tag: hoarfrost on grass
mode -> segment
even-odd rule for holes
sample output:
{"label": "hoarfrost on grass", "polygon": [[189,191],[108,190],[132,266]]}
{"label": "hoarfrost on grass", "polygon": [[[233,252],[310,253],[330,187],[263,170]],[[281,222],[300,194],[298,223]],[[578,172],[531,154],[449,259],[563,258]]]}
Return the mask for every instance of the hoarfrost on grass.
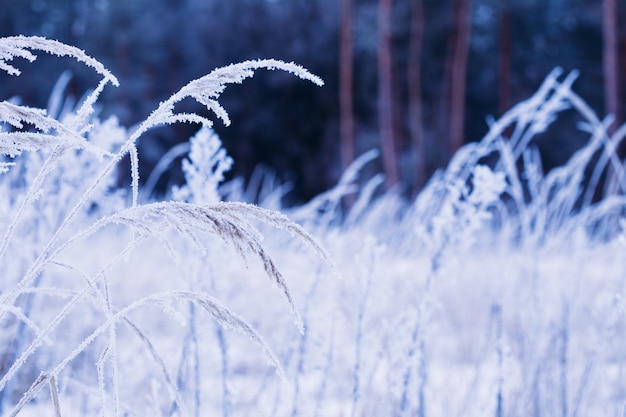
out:
{"label": "hoarfrost on grass", "polygon": [[[250,61],[222,68],[188,84],[159,106],[134,132],[128,132],[113,118],[100,122],[92,108],[103,85],[118,81],[98,63],[78,49],[40,38],[15,37],[0,39],[0,69],[19,76],[14,58],[35,59],[35,51],[71,56],[93,67],[103,80],[79,107],[62,98],[65,77],[60,80],[46,112],[9,101],[0,102],[0,150],[8,156],[1,164],[0,224],[5,231],[0,252],[0,410],[3,414],[160,415],[263,415],[282,416],[413,415],[432,416],[621,415],[626,398],[621,376],[626,366],[623,310],[624,278],[624,170],[615,153],[626,134],[626,126],[607,134],[611,119],[601,120],[571,88],[578,74],[553,71],[535,94],[494,121],[482,141],[466,145],[411,203],[389,193],[375,197],[382,176],[375,176],[360,190],[355,183],[363,166],[378,156],[376,149],[363,155],[342,176],[335,188],[283,214],[244,202],[221,201],[225,196],[247,195],[240,181],[224,182],[224,174],[232,164],[206,116],[176,112],[175,105],[187,96],[196,99],[228,124],[228,116],[217,100],[228,83],[241,82],[259,68],[281,68],[320,85],[320,80],[294,64],[271,60]],[[188,182],[170,193],[173,201],[153,201],[151,194],[157,171],[139,196],[135,142],[148,128],[171,122],[193,122],[202,126],[188,145],[172,151],[159,170],[187,151],[182,167]],[[545,173],[532,139],[569,108],[578,112],[590,141],[563,166]],[[132,191],[115,188],[117,162],[128,153],[132,158]],[[353,207],[345,212],[343,197],[356,193]],[[598,188],[608,173],[607,188]]]}

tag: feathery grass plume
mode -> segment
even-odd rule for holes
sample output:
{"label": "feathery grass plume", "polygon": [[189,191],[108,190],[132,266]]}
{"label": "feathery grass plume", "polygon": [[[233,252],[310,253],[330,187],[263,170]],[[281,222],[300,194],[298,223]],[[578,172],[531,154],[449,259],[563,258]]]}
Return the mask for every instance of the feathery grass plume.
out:
{"label": "feathery grass plume", "polygon": [[[86,149],[98,157],[112,156],[109,152],[94,145],[87,141],[80,132],[76,132],[62,123],[48,116],[46,110],[17,105],[4,101],[0,103],[0,122],[5,122],[18,129],[24,128],[24,124],[32,125],[37,128],[38,132],[17,131],[13,132],[0,132],[0,153],[13,158],[25,151],[34,151],[44,149],[52,151],[59,155],[66,149]],[[57,134],[50,134],[53,130]]]}
{"label": "feathery grass plume", "polygon": [[20,71],[16,68],[8,63],[16,57],[20,57],[26,59],[31,62],[35,62],[36,56],[30,50],[37,50],[46,52],[53,55],[62,56],[69,56],[93,68],[107,80],[117,86],[119,83],[116,77],[111,73],[98,61],[90,57],[83,51],[78,48],[53,40],[42,37],[34,36],[26,36],[20,35],[0,38],[0,69],[4,70],[11,75],[20,75]]}
{"label": "feathery grass plume", "polygon": [[303,79],[308,80],[319,86],[325,85],[319,77],[312,74],[302,67],[292,62],[288,63],[272,59],[252,60],[215,69],[210,73],[189,83],[159,106],[139,127],[135,135],[140,135],[148,129],[156,125],[183,122],[199,123],[207,127],[211,127],[212,121],[196,114],[174,112],[175,104],[190,96],[215,113],[223,122],[227,126],[231,123],[226,111],[217,100],[228,84],[240,83],[244,80],[253,76],[255,70],[262,69],[274,70],[278,69],[289,72]]}
{"label": "feathery grass plume", "polygon": [[70,121],[62,123],[47,115],[45,110],[16,105],[6,101],[0,102],[0,122],[7,123],[17,129],[23,129],[25,124],[32,125],[40,131],[34,133],[25,131],[5,132],[0,131],[0,152],[10,157],[14,157],[26,150],[50,149],[50,155],[31,184],[22,203],[15,212],[6,234],[0,245],[0,258],[4,255],[9,241],[27,206],[39,195],[44,179],[57,164],[60,157],[69,149],[76,148],[80,149],[85,148],[100,157],[110,154],[85,140],[83,136],[91,129],[88,120],[93,111],[93,105],[106,84],[119,85],[117,79],[98,61],[88,56],[80,49],[55,41],[39,37],[16,36],[12,37],[0,38],[0,68],[12,75],[19,75],[20,71],[8,62],[19,56],[32,62],[37,58],[31,51],[43,51],[53,55],[71,57],[93,68],[103,77],[98,86],[86,99],[81,107]]}
{"label": "feathery grass plume", "polygon": [[263,68],[274,70],[279,69],[292,73],[304,79],[309,80],[318,85],[323,85],[323,81],[303,68],[293,63],[288,63],[271,59],[266,60],[248,61],[217,69],[205,76],[190,82],[178,92],[162,103],[137,129],[126,141],[117,153],[94,181],[67,215],[55,234],[44,250],[45,255],[56,243],[58,238],[81,207],[85,205],[89,197],[100,183],[126,154],[130,155],[131,165],[132,205],[136,206],[138,202],[139,175],[136,142],[141,135],[151,128],[159,125],[183,122],[197,123],[209,127],[213,123],[205,117],[195,114],[174,112],[174,105],[188,97],[192,97],[212,111],[228,125],[229,121],[226,111],[218,104],[217,99],[229,83],[240,83],[245,79],[251,77],[256,69]]}
{"label": "feathery grass plume", "polygon": [[219,68],[202,77],[190,82],[175,94],[160,104],[137,128],[122,147],[113,163],[119,162],[126,154],[130,154],[133,197],[133,205],[137,205],[138,199],[139,176],[136,143],[139,137],[151,128],[161,125],[179,123],[197,123],[206,127],[211,127],[213,122],[206,117],[193,113],[175,113],[175,105],[186,98],[192,98],[204,105],[228,126],[231,122],[226,111],[217,100],[228,84],[240,83],[244,80],[253,76],[255,70],[263,68],[270,70],[280,69],[294,74],[303,79],[308,80],[319,86],[324,84],[322,80],[299,65],[271,59],[246,61]]}
{"label": "feathery grass plume", "polygon": [[[185,415],[185,405],[163,357],[150,339],[128,315],[144,306],[154,306],[185,321],[173,305],[181,301],[198,305],[218,322],[242,333],[259,347],[280,375],[284,375],[280,362],[253,327],[206,292],[187,289],[159,292],[134,299],[118,308],[110,299],[120,288],[111,289],[108,274],[150,237],[160,241],[175,258],[180,255],[179,243],[188,238],[200,249],[206,251],[206,235],[216,236],[233,245],[241,258],[256,257],[286,298],[299,331],[304,333],[304,327],[284,277],[262,244],[262,234],[252,223],[257,220],[286,231],[306,244],[330,264],[330,257],[304,229],[281,214],[243,203],[219,203],[217,187],[232,162],[225,154],[217,137],[209,134],[210,119],[201,115],[175,112],[175,105],[189,96],[204,105],[228,126],[230,119],[217,100],[228,84],[242,82],[260,68],[285,70],[321,86],[322,80],[295,64],[274,60],[248,61],[218,69],[188,84],[162,104],[130,135],[107,122],[101,124],[92,116],[95,102],[106,84],[118,85],[117,79],[97,61],[76,48],[43,38],[18,36],[0,39],[0,68],[12,76],[21,73],[11,62],[16,56],[34,62],[36,51],[71,57],[94,68],[103,78],[75,111],[60,111],[60,95],[67,76],[58,81],[48,112],[7,101],[0,102],[0,152],[16,160],[10,163],[2,162],[1,169],[16,168],[0,184],[10,192],[25,191],[25,196],[6,205],[8,230],[0,248],[4,264],[19,264],[0,292],[0,319],[20,324],[15,337],[20,340],[12,352],[0,352],[0,412],[4,406],[14,405],[11,415],[17,415],[47,383],[50,387],[55,413],[60,414],[63,393],[56,388],[62,372],[71,374],[78,357],[93,355],[100,412],[106,414],[105,406],[111,402],[115,415],[127,408],[121,398],[120,388],[123,371],[120,367],[121,327],[125,324],[149,352],[177,410]],[[169,202],[138,204],[138,159],[136,145],[137,139],[151,127],[177,122],[199,123],[203,126],[192,143],[190,158],[184,165],[188,180],[186,200],[204,204]],[[86,238],[108,233],[104,228],[113,224],[125,225],[134,231],[135,235],[92,273],[85,272],[63,257],[80,249]],[[117,205],[117,198],[100,191],[121,159],[128,154],[131,160],[132,205],[125,209]],[[86,338],[76,343],[68,338],[63,348],[71,347],[69,354],[45,350],[44,342],[58,343],[59,326],[69,323],[82,307],[88,309],[98,318],[85,319]],[[63,205],[50,204],[40,212],[37,198],[45,195],[51,185],[59,189]],[[26,256],[18,250],[25,238],[21,235],[31,218],[38,229]],[[77,167],[67,168],[70,163],[84,154],[96,154],[98,163],[78,161]],[[15,405],[5,394],[9,383],[23,395]],[[122,141],[101,143],[97,137],[114,131],[116,139],[122,133]],[[27,389],[22,380],[39,373],[39,366],[51,368],[51,372],[42,372]],[[18,188],[11,188],[10,180],[27,171]],[[96,338],[105,342],[102,350],[94,354]],[[81,277],[85,284],[77,290],[73,275]],[[170,241],[172,229],[183,239]],[[52,270],[59,267],[65,271],[57,276]],[[56,297],[52,303],[42,302],[46,297]],[[38,364],[36,353],[46,360]]]}
{"label": "feathery grass plume", "polygon": [[[229,83],[240,83],[245,79],[251,77],[256,69],[263,68],[272,70],[279,69],[292,73],[303,79],[307,79],[318,85],[323,85],[323,81],[300,66],[293,63],[287,63],[277,60],[267,59],[265,60],[247,61],[216,69],[209,74],[191,82],[161,104],[137,129],[122,146],[120,150],[96,179],[83,195],[58,228],[57,232],[44,250],[44,254],[49,251],[56,242],[60,234],[102,180],[126,154],[130,154],[132,170],[133,207],[137,205],[139,180],[137,151],[135,143],[139,137],[149,129],[158,125],[182,122],[199,123],[210,128],[212,122],[205,117],[195,114],[174,112],[175,104],[188,97],[192,97],[212,111],[228,125],[230,121],[226,112],[216,100]],[[42,49],[58,55],[68,55],[73,56],[93,67],[99,72],[105,76],[104,81],[112,80],[117,86],[117,80],[96,61],[88,57],[78,49],[71,47],[67,47],[55,41],[47,42],[41,38],[33,38],[15,37],[4,43],[8,60],[17,55],[34,58],[25,48]]]}
{"label": "feathery grass plume", "polygon": [[253,76],[255,70],[263,68],[270,70],[280,69],[291,73],[303,79],[308,80],[319,86],[324,84],[320,78],[312,74],[302,67],[293,63],[286,63],[282,61],[271,59],[246,61],[216,69],[210,73],[189,83],[168,99],[161,103],[157,109],[143,122],[131,136],[122,151],[120,158],[130,151],[131,156],[133,200],[133,205],[136,205],[138,197],[138,163],[135,143],[138,138],[149,129],[159,125],[179,123],[197,123],[209,128],[214,123],[206,117],[193,113],[178,113],[173,109],[177,103],[189,97],[194,99],[211,111],[228,126],[230,121],[227,111],[221,106],[217,100],[228,84],[240,83],[244,80]]}
{"label": "feathery grass plume", "polygon": [[[285,280],[272,259],[265,250],[261,242],[261,233],[248,220],[255,219],[286,231],[306,244],[321,256],[324,261],[331,267],[335,275],[339,275],[329,255],[303,228],[284,215],[249,204],[234,202],[222,202],[212,205],[201,205],[179,202],[159,202],[132,207],[102,218],[87,229],[69,240],[54,253],[51,258],[79,239],[93,234],[109,224],[121,224],[131,227],[143,237],[150,236],[162,236],[165,227],[172,227],[182,235],[189,237],[201,251],[206,252],[206,247],[202,244],[203,238],[201,234],[206,232],[219,236],[225,241],[233,244],[238,254],[245,259],[249,252],[261,261],[266,272],[282,291],[288,302],[296,324],[300,332],[304,332],[304,327]],[[174,253],[165,238],[162,242]]]}
{"label": "feathery grass plume", "polygon": [[15,67],[8,63],[16,57],[20,57],[32,62],[36,59],[36,55],[30,51],[42,51],[52,55],[72,57],[78,61],[83,63],[92,68],[103,77],[94,91],[90,93],[81,107],[75,115],[73,119],[68,125],[70,129],[79,132],[84,132],[88,130],[87,121],[89,117],[93,112],[93,106],[106,85],[109,82],[115,86],[119,86],[118,79],[97,60],[89,56],[83,51],[78,48],[64,44],[60,42],[36,36],[25,37],[21,35],[17,36],[0,38],[0,68],[11,75],[20,75],[21,72]]}

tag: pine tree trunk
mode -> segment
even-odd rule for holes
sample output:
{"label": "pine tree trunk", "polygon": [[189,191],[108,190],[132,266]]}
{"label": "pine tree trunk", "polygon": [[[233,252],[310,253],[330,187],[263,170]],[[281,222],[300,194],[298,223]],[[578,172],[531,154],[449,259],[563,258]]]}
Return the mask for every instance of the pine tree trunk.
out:
{"label": "pine tree trunk", "polygon": [[510,0],[502,0],[500,8],[499,31],[499,52],[498,75],[498,106],[500,116],[511,108],[511,56],[512,52],[511,41],[511,23]]}
{"label": "pine tree trunk", "polygon": [[[450,23],[446,45],[446,49],[439,101],[438,118],[438,137],[449,139],[450,135],[450,124],[451,102],[450,98],[456,40],[458,36],[458,0],[451,0],[451,10]],[[439,153],[439,158],[448,159],[451,153],[448,141],[442,140],[438,147]]]}
{"label": "pine tree trunk", "polygon": [[409,118],[409,128],[413,152],[414,170],[414,184],[416,191],[422,188],[426,180],[426,164],[422,109],[421,70],[421,58],[423,42],[424,22],[424,13],[422,0],[412,0],[411,7],[412,16],[410,32],[408,71]]}
{"label": "pine tree trunk", "polygon": [[450,105],[450,157],[463,145],[464,139],[465,103],[467,67],[468,61],[471,31],[471,25],[472,9],[471,0],[455,0],[455,7],[458,8],[457,33],[455,41],[451,78]]}
{"label": "pine tree trunk", "polygon": [[[618,68],[626,68],[626,28],[624,24],[620,25],[618,24],[619,31],[618,36]],[[619,97],[626,97],[626,71],[622,70],[618,71],[619,79],[618,77],[619,89],[620,87]],[[620,121],[624,121],[624,115],[622,110],[620,114],[621,116]]]}
{"label": "pine tree trunk", "polygon": [[342,167],[344,171],[352,162],[355,156],[354,123],[353,106],[353,34],[352,11],[352,0],[342,0],[342,8],[340,38],[340,80],[339,94],[340,106],[340,129]]}
{"label": "pine tree trunk", "polygon": [[379,126],[382,145],[382,155],[387,187],[389,188],[396,184],[399,180],[395,141],[393,128],[392,89],[392,65],[391,42],[391,18],[392,0],[379,0],[379,34],[378,57],[378,73],[379,93],[378,100]]}
{"label": "pine tree trunk", "polygon": [[[608,127],[608,134],[612,135],[619,124],[620,117],[619,100],[618,56],[618,9],[616,0],[603,0],[603,61],[605,112],[614,116],[615,120],[613,124]],[[619,182],[615,173],[617,168],[613,165],[609,164],[607,176],[607,182],[604,188],[605,195],[610,195],[618,192]],[[618,156],[623,159],[623,147],[617,150]]]}
{"label": "pine tree trunk", "polygon": [[[117,69],[117,74],[122,83],[130,81],[132,65],[130,56],[131,56],[128,33],[131,25],[130,18],[124,11],[120,13],[118,26],[116,29],[117,34],[115,37],[116,42],[114,49]],[[129,125],[132,119],[128,116],[131,112],[130,105],[130,99],[127,88],[121,88],[116,90],[117,94],[117,103],[123,110],[119,121],[124,125]],[[118,34],[124,34],[121,36]]]}
{"label": "pine tree trunk", "polygon": [[[605,106],[605,112],[614,115],[617,123],[620,117],[619,100],[618,61],[617,55],[618,49],[618,35],[617,30],[618,10],[616,0],[603,0],[603,58],[604,80]],[[615,122],[610,129],[610,132],[615,131]]]}

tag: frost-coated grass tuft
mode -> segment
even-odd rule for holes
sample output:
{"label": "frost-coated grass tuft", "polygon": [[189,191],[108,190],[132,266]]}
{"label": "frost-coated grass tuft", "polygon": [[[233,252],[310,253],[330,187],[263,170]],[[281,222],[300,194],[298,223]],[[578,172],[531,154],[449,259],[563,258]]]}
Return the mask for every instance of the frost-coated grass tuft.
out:
{"label": "frost-coated grass tuft", "polygon": [[[113,118],[103,121],[92,116],[98,89],[78,109],[63,100],[61,78],[46,111],[0,101],[0,150],[7,156],[0,163],[0,234],[0,415],[300,416],[435,416],[622,415],[626,398],[623,377],[626,367],[625,309],[626,174],[616,152],[626,135],[626,126],[610,129],[612,118],[600,119],[572,89],[578,73],[551,72],[537,92],[492,123],[483,140],[461,147],[446,169],[435,175],[414,201],[407,202],[390,193],[375,197],[383,176],[373,176],[360,190],[356,184],[361,168],[379,155],[375,149],[363,155],[344,173],[337,186],[303,206],[279,212],[245,202],[228,201],[229,196],[256,195],[269,206],[277,207],[284,185],[267,190],[275,177],[262,173],[245,191],[239,178],[224,184],[224,173],[233,165],[206,116],[176,112],[176,104],[187,97],[199,101],[227,124],[230,120],[218,100],[226,85],[243,81],[259,68],[284,69],[320,85],[320,80],[294,64],[262,59],[220,68],[186,86],[163,103],[134,132],[128,132]],[[162,123],[191,122],[202,126],[189,143],[171,150],[147,180],[147,189],[139,189],[135,142],[147,130]],[[563,165],[545,173],[534,140],[552,135],[551,125],[565,111],[578,114],[578,127],[590,140]],[[34,59],[34,51],[73,56],[103,76],[100,85],[117,82],[101,65],[74,48],[40,38],[13,37],[0,40],[0,68],[18,76],[14,58]],[[153,184],[170,163],[188,152],[183,164],[187,182],[156,202],[151,196]],[[115,187],[117,162],[130,153],[132,164],[132,191]],[[354,203],[346,213],[341,199],[355,193]]]}
{"label": "frost-coated grass tuft", "polygon": [[[286,280],[262,243],[263,233],[251,223],[252,219],[285,230],[320,254],[324,261],[331,262],[327,254],[304,229],[281,214],[247,204],[219,201],[218,186],[231,163],[219,141],[206,136],[212,121],[198,114],[176,113],[174,105],[188,96],[197,100],[228,124],[228,116],[217,100],[228,84],[241,82],[259,68],[286,70],[322,86],[322,80],[297,65],[274,60],[249,61],[219,69],[190,83],[163,103],[130,135],[112,119],[102,122],[92,117],[94,104],[107,82],[118,86],[118,80],[97,61],[76,48],[39,37],[18,36],[0,39],[0,69],[18,77],[21,71],[10,61],[20,57],[33,63],[36,51],[71,57],[95,69],[103,80],[78,108],[56,119],[63,88],[57,89],[49,111],[0,101],[0,151],[5,157],[0,185],[7,196],[0,208],[0,225],[6,231],[0,247],[2,278],[0,285],[0,412],[15,416],[36,404],[50,403],[48,411],[106,415],[151,409],[161,416],[171,412],[187,415],[187,403],[175,381],[171,354],[163,353],[159,339],[177,334],[184,353],[190,349],[183,344],[200,342],[185,337],[184,330],[168,328],[175,323],[185,324],[203,311],[217,324],[237,331],[259,348],[279,374],[285,376],[280,360],[248,321],[221,303],[206,282],[222,279],[207,267],[208,258],[219,249],[218,239],[233,247],[240,261],[253,255],[285,297],[297,329],[303,334],[304,326]],[[192,146],[191,160],[184,162],[188,184],[173,196],[187,200],[139,203],[138,162],[135,142],[147,130],[158,125],[180,122],[198,123],[204,126]],[[129,207],[125,191],[113,189],[115,166],[127,153],[131,158],[132,193]],[[137,259],[152,260],[153,266],[169,268],[169,276],[141,268],[151,279],[140,278]],[[126,394],[137,389],[138,378],[129,378],[129,371],[140,379],[147,376],[149,391],[137,396]],[[152,307],[165,313],[165,317],[143,316],[141,312]],[[50,386],[50,402],[42,399],[41,389]],[[211,164],[207,172],[199,169],[204,162]],[[140,293],[132,293],[133,284],[142,287]],[[163,386],[167,396],[159,395],[157,386]],[[206,366],[198,355],[195,366]],[[130,359],[139,369],[129,370]],[[83,409],[75,408],[80,397]],[[198,314],[189,305],[199,306]]]}

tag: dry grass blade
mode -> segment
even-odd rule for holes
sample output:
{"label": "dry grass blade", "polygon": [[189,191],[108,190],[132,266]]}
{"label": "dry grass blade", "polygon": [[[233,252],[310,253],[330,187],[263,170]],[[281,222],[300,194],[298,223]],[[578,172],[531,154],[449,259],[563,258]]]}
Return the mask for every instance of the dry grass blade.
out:
{"label": "dry grass blade", "polygon": [[121,224],[132,228],[144,236],[151,235],[160,238],[165,225],[172,227],[182,235],[189,237],[203,251],[201,232],[210,233],[221,237],[224,241],[233,244],[239,255],[246,258],[250,253],[261,261],[266,272],[282,291],[287,300],[299,331],[304,333],[304,326],[284,278],[261,243],[261,233],[247,220],[253,218],[288,232],[314,249],[331,267],[335,276],[339,275],[329,256],[310,234],[283,214],[268,210],[249,204],[234,202],[223,202],[213,205],[201,205],[179,202],[162,202],[136,206],[103,218],[96,222],[88,229],[71,239],[62,247],[57,252],[79,239],[92,234],[109,224]]}
{"label": "dry grass blade", "polygon": [[271,365],[275,367],[277,372],[282,378],[286,378],[285,373],[278,359],[269,347],[251,325],[241,317],[231,311],[214,298],[206,294],[194,292],[173,292],[172,295],[181,299],[186,299],[193,302],[201,307],[210,314],[217,321],[221,324],[225,325],[233,330],[240,332],[245,335],[255,343],[263,352]]}
{"label": "dry grass blade", "polygon": [[[37,333],[36,337],[30,344],[10,366],[3,375],[0,375],[0,391],[2,391],[19,370],[41,345],[45,341],[47,341],[50,334],[63,321],[76,305],[79,301],[83,299],[94,290],[95,280],[86,278],[87,284],[82,290],[75,293],[70,300],[66,302],[62,309],[58,313],[47,325],[44,329]],[[135,240],[128,245],[116,256],[112,258],[102,271],[97,275],[99,278],[103,277],[105,272],[113,265],[117,264],[120,260],[125,258],[141,240]],[[7,295],[3,294],[4,299],[0,299],[0,305],[7,304],[6,299],[14,299],[28,289],[24,287],[25,283],[31,280],[23,280],[22,283],[15,288]],[[49,259],[40,268],[44,268],[47,263],[57,263],[53,260]],[[42,270],[37,270],[33,274],[39,274]]]}
{"label": "dry grass blade", "polygon": [[[134,152],[134,144],[140,136],[148,130],[158,125],[180,123],[196,123],[206,127],[211,127],[213,122],[207,118],[194,113],[176,113],[174,109],[175,105],[186,98],[191,97],[211,111],[228,126],[230,122],[227,111],[221,106],[217,100],[228,84],[241,83],[244,79],[252,77],[255,70],[262,68],[270,70],[280,69],[291,73],[303,79],[308,80],[320,86],[324,84],[321,78],[312,74],[302,67],[293,63],[286,63],[282,61],[271,59],[264,60],[252,60],[219,68],[204,76],[190,82],[169,98],[163,102],[159,106],[137,129],[131,136],[121,151],[122,157],[127,152]],[[136,166],[136,158],[132,158],[133,164],[132,174],[133,194],[133,207],[138,203],[138,170]]]}
{"label": "dry grass blade", "polygon": [[30,51],[42,51],[52,55],[61,56],[69,56],[83,63],[92,68],[103,77],[96,88],[87,97],[79,110],[73,115],[72,120],[68,122],[68,126],[73,130],[83,133],[90,128],[87,124],[88,117],[94,112],[94,105],[100,93],[109,82],[115,86],[119,86],[119,82],[115,76],[109,71],[97,60],[89,56],[80,49],[57,41],[35,36],[27,37],[21,35],[17,36],[0,38],[0,68],[11,75],[19,75],[20,71],[8,62],[12,60],[16,57],[20,57],[33,62],[37,57]]}
{"label": "dry grass blade", "polygon": [[18,36],[0,38],[0,68],[12,75],[19,75],[21,71],[7,63],[17,56],[33,62],[37,57],[29,50],[37,50],[58,56],[70,56],[94,69],[106,79],[114,85],[119,86],[117,78],[111,73],[97,60],[88,56],[83,50],[57,41],[35,36],[28,37],[22,35]]}
{"label": "dry grass blade", "polygon": [[49,384],[55,412],[55,417],[62,417],[61,413],[59,400],[58,395],[58,389],[55,376],[52,376],[49,380]]}
{"label": "dry grass blade", "polygon": [[148,350],[153,360],[157,365],[166,384],[166,386],[177,407],[180,409],[183,416],[188,415],[185,404],[181,397],[181,394],[177,388],[175,383],[166,366],[165,362],[154,346],[149,337],[146,336],[137,325],[133,323],[130,319],[124,317],[124,322],[137,336],[141,340]]}
{"label": "dry grass blade", "polygon": [[336,277],[340,276],[339,272],[330,256],[325,249],[321,247],[317,241],[303,228],[285,215],[277,211],[269,210],[263,208],[252,204],[237,202],[224,202],[211,207],[214,209],[237,217],[243,221],[242,215],[249,218],[254,218],[279,229],[285,230],[298,239],[305,243],[321,256],[323,260],[327,263]]}
{"label": "dry grass blade", "polygon": [[[166,309],[170,309],[169,304],[175,301],[190,301],[200,306],[212,316],[217,322],[245,335],[257,345],[265,355],[271,365],[275,367],[278,373],[282,378],[286,378],[284,371],[278,359],[261,337],[247,321],[224,306],[216,299],[207,294],[194,292],[176,291],[168,291],[154,294],[136,301],[109,317],[89,335],[62,360],[55,367],[51,372],[41,374],[24,394],[10,415],[15,417],[21,410],[41,389],[45,383],[50,381],[50,378],[57,376],[99,336],[105,332],[114,324],[125,320],[132,311],[144,306],[151,305]],[[177,402],[181,399],[174,397]]]}
{"label": "dry grass blade", "polygon": [[303,79],[309,80],[317,85],[323,85],[323,81],[300,66],[293,63],[287,63],[277,60],[268,59],[247,61],[219,68],[204,76],[189,83],[163,103],[141,124],[134,136],[138,136],[152,127],[161,124],[168,124],[182,122],[198,123],[210,127],[212,122],[204,117],[195,114],[183,113],[174,113],[174,105],[188,97],[192,97],[212,111],[227,125],[231,122],[227,113],[217,100],[228,84],[241,83],[244,79],[252,77],[256,69],[264,68],[269,70],[280,69],[294,74]]}
{"label": "dry grass blade", "polygon": [[[59,145],[66,148],[86,149],[100,158],[104,156],[113,156],[108,152],[90,143],[80,134],[69,128],[64,124],[46,115],[46,110],[17,105],[4,101],[0,105],[0,121],[5,122],[19,129],[24,128],[24,123],[30,124],[36,127],[39,132],[0,132],[0,153],[13,157],[20,154],[24,151],[33,151],[43,149],[55,150]],[[57,133],[55,135],[49,134],[52,130]]]}
{"label": "dry grass blade", "polygon": [[[138,205],[139,161],[136,142],[145,131],[158,125],[182,122],[210,126],[212,122],[207,117],[192,113],[177,112],[175,108],[180,101],[190,97],[203,105],[227,125],[231,122],[226,111],[217,100],[228,84],[240,83],[260,68],[284,70],[321,86],[322,80],[298,65],[271,59],[244,62],[217,69],[207,75],[189,83],[163,103],[129,136],[125,132],[109,146],[119,146],[113,154],[89,142],[88,137],[97,143],[98,126],[92,116],[97,99],[107,84],[118,85],[118,80],[100,63],[77,48],[40,37],[14,36],[0,39],[0,70],[12,75],[20,75],[20,71],[12,61],[17,57],[33,62],[38,51],[58,56],[72,57],[92,68],[102,77],[97,86],[71,114],[55,119],[60,113],[51,105],[51,111],[0,101],[0,121],[6,129],[0,130],[0,154],[28,161],[29,151],[45,151],[40,163],[36,164],[23,189],[25,196],[15,207],[10,207],[8,229],[0,245],[0,257],[8,261],[13,254],[14,240],[35,207],[32,203],[47,190],[42,187],[51,173],[66,162],[65,156],[83,156],[83,152],[66,152],[73,149],[83,149],[100,157],[110,157],[103,165],[96,165],[90,156],[86,164],[90,170],[74,199],[56,216],[49,234],[37,241],[37,250],[16,273],[15,284],[0,292],[0,319],[13,314],[20,327],[14,338],[21,341],[13,356],[7,359],[0,377],[0,412],[6,404],[13,407],[10,416],[18,415],[48,384],[56,417],[62,416],[57,381],[61,374],[72,373],[78,357],[89,355],[94,341],[105,339],[104,353],[94,360],[102,416],[108,413],[105,409],[107,391],[113,391],[113,414],[121,412],[119,389],[121,377],[118,372],[118,336],[115,325],[124,321],[148,350],[169,391],[178,413],[186,414],[182,396],[155,344],[128,318],[132,311],[152,305],[185,320],[175,307],[180,302],[199,306],[219,323],[243,334],[259,348],[281,376],[285,374],[277,358],[251,325],[205,292],[191,291],[168,291],[131,299],[122,309],[114,308],[110,300],[105,272],[136,248],[146,238],[157,239],[175,259],[181,253],[179,236],[190,239],[202,252],[208,247],[207,240],[217,236],[233,246],[242,258],[259,260],[267,274],[283,293],[299,331],[304,334],[304,325],[285,280],[262,243],[263,235],[253,223],[261,222],[286,231],[309,246],[336,271],[328,255],[304,229],[281,214],[243,203],[223,203],[204,205],[176,202]],[[70,263],[62,260],[87,239],[113,223],[131,228],[134,233],[123,250],[107,259],[105,267],[93,276]],[[114,214],[103,217],[97,213],[86,220],[78,216],[99,190],[99,186],[128,153],[131,164],[132,206],[121,211],[118,206],[101,212]],[[98,316],[96,323],[86,323],[86,331],[74,341],[54,340],[61,324],[67,324],[83,303]],[[53,277],[52,287],[59,284],[50,265],[64,267],[84,278],[86,285],[81,290],[72,287],[50,290],[41,286],[41,280]],[[22,294],[66,295],[70,298],[54,304],[53,310],[41,306],[42,311],[51,312],[51,321],[38,317],[40,306],[18,308]],[[68,351],[47,358],[41,347],[51,340],[67,344]],[[4,401],[16,388],[23,395],[17,404]],[[35,378],[42,363],[50,370]],[[48,361],[38,363],[35,353],[43,355]],[[35,334],[29,341],[21,329]],[[10,163],[0,163],[0,170],[6,170]],[[172,229],[179,235],[172,239]],[[96,202],[105,206],[108,200]],[[113,367],[108,376],[109,361]],[[40,322],[47,323],[40,330]]]}

